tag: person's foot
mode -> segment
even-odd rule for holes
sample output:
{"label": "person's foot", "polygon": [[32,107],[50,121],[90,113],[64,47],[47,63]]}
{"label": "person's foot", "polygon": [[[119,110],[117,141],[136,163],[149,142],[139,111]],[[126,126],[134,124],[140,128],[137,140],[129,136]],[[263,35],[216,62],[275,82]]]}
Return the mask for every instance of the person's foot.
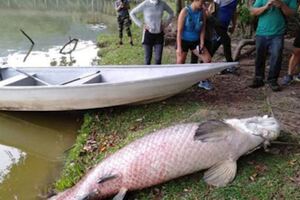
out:
{"label": "person's foot", "polygon": [[200,81],[198,85],[199,88],[202,88],[209,91],[212,90],[213,90],[213,86],[211,82],[208,80],[203,80],[205,81]]}
{"label": "person's foot", "polygon": [[263,87],[265,83],[264,82],[262,79],[257,79],[255,78],[252,83],[252,84],[248,86],[251,88],[258,88]]}
{"label": "person's foot", "polygon": [[294,76],[293,80],[298,81],[296,82],[300,82],[300,72],[299,74]]}
{"label": "person's foot", "polygon": [[291,84],[293,80],[293,76],[291,75],[287,75],[283,77],[282,85],[285,85],[286,86]]}
{"label": "person's foot", "polygon": [[133,46],[134,46],[133,41],[130,41],[130,45]]}
{"label": "person's foot", "polygon": [[119,45],[123,45],[123,42],[121,41],[119,41]]}
{"label": "person's foot", "polygon": [[273,81],[269,83],[269,87],[271,88],[273,92],[277,92],[282,90],[281,89],[277,82],[275,81]]}

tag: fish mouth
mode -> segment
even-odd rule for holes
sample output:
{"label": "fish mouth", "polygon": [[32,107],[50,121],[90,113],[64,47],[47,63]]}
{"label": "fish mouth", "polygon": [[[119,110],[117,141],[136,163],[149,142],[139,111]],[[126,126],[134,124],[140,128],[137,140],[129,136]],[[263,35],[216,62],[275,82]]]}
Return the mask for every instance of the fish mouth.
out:
{"label": "fish mouth", "polygon": [[280,133],[280,126],[278,121],[273,117],[269,117],[266,115],[262,117],[256,117],[248,118],[245,123],[246,126],[254,136],[262,137],[265,141],[271,141],[277,139]]}

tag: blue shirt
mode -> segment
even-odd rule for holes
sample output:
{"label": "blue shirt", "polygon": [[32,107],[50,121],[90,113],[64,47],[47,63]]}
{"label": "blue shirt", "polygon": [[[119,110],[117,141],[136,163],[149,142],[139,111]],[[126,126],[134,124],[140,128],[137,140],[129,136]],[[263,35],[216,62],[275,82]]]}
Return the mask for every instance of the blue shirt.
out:
{"label": "blue shirt", "polygon": [[202,29],[203,23],[203,14],[202,10],[197,10],[193,11],[190,6],[188,6],[186,7],[187,11],[187,14],[185,18],[184,23],[183,31],[181,39],[188,41],[199,41],[200,39],[200,33]]}
{"label": "blue shirt", "polygon": [[223,26],[227,29],[233,17],[236,10],[237,4],[238,4],[238,0],[232,0],[230,1],[224,2],[224,4],[221,0],[219,4],[217,1],[215,1],[219,6],[218,10],[216,14],[216,16],[218,20],[221,24]]}

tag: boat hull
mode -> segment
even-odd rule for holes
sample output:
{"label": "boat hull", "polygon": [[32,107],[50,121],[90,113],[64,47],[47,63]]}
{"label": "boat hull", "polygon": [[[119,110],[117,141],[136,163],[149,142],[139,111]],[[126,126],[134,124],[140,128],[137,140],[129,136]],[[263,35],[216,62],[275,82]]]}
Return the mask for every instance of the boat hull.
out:
{"label": "boat hull", "polygon": [[[113,67],[93,68],[89,68],[89,70],[100,69],[103,81],[104,82],[78,85],[61,85],[57,83],[45,86],[41,85],[35,86],[6,86],[0,87],[0,110],[28,111],[51,111],[74,110],[90,109],[108,107],[120,105],[142,103],[158,101],[169,97],[179,93],[189,88],[201,80],[208,78],[229,66],[229,64],[222,63],[223,65],[220,64],[213,67],[209,65],[203,71],[201,65],[188,65],[184,67],[191,70],[184,71],[183,65],[175,66],[166,66],[147,68],[144,71],[142,67],[120,68]],[[160,74],[156,72],[160,67],[163,72],[167,67],[166,71],[179,70],[179,73],[170,73]],[[39,69],[29,68],[26,72],[36,72],[37,74],[49,69]],[[127,74],[123,70],[128,71],[137,69],[136,77],[131,80],[128,76],[133,76],[134,72],[129,72],[132,74]],[[117,79],[123,75],[127,77],[122,80]],[[155,73],[151,76],[147,76],[147,73]],[[77,70],[70,67],[69,70]],[[40,77],[46,76],[42,74]],[[55,68],[50,70],[55,70]],[[113,78],[115,74],[115,79]]]}

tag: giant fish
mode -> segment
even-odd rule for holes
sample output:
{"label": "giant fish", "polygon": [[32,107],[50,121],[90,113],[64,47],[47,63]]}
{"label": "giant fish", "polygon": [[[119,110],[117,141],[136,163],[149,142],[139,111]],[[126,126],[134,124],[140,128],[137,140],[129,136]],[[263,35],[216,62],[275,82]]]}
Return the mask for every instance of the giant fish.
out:
{"label": "giant fish", "polygon": [[119,200],[123,199],[127,191],[141,189],[165,182],[178,177],[196,172],[200,170],[208,169],[204,174],[204,181],[209,184],[219,187],[224,186],[233,181],[236,175],[237,167],[237,159],[241,156],[263,145],[267,144],[278,137],[280,130],[279,124],[274,117],[254,117],[242,119],[210,120],[200,123],[190,123],[175,125],[155,132],[145,136],[129,144],[105,159],[98,164],[91,170],[73,187],[51,198],[51,200],[75,200],[104,199],[113,195],[115,200]]}

